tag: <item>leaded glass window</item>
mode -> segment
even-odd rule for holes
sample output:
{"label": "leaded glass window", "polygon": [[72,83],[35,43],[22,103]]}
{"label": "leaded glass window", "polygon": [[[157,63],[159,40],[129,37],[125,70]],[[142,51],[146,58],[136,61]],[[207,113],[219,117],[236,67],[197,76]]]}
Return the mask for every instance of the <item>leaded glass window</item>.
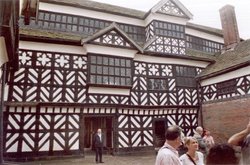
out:
{"label": "leaded glass window", "polygon": [[196,73],[196,69],[193,67],[180,66],[176,66],[176,85],[179,87],[196,87],[196,83],[195,79]]}
{"label": "leaded glass window", "polygon": [[218,52],[222,49],[223,45],[223,44],[216,42],[212,41],[197,37],[189,35],[186,35],[186,40],[187,48],[189,48],[202,51],[212,53]]}
{"label": "leaded glass window", "polygon": [[236,84],[236,79],[232,79],[232,80],[225,81],[217,84],[217,93],[218,95],[222,95],[231,94],[236,92],[237,82]]}
{"label": "leaded glass window", "polygon": [[148,89],[151,90],[167,90],[168,88],[167,79],[163,79],[149,78],[148,81]]}
{"label": "leaded glass window", "polygon": [[119,58],[111,56],[95,55],[93,54],[89,56],[90,62],[90,81],[89,79],[90,84],[97,84],[112,85],[127,86],[131,86],[131,64],[132,60],[128,58]]}

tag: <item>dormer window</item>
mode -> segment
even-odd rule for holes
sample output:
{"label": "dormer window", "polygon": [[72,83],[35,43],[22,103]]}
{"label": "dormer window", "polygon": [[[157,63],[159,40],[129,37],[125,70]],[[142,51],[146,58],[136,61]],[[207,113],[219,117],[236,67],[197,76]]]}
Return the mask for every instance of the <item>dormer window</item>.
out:
{"label": "dormer window", "polygon": [[132,60],[128,58],[109,56],[91,54],[89,57],[90,62],[89,65],[89,76],[90,74],[89,82],[90,84],[101,85],[123,86],[131,86],[131,66]]}

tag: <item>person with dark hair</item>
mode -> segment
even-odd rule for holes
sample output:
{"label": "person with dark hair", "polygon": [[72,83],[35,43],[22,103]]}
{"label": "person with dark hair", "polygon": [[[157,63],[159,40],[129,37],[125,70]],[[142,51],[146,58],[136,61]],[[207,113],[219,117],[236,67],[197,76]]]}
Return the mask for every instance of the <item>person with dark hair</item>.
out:
{"label": "person with dark hair", "polygon": [[210,149],[208,154],[206,158],[206,165],[220,165],[218,164],[225,165],[227,164],[232,165],[237,165],[238,163],[238,159],[235,153],[235,150],[230,145],[226,144],[218,144],[210,148]]}
{"label": "person with dark hair", "polygon": [[241,164],[244,165],[249,165],[250,161],[250,120],[249,122],[245,129],[240,132],[235,134],[229,138],[228,143],[232,145],[241,146]]}
{"label": "person with dark hair", "polygon": [[156,159],[155,165],[181,165],[181,161],[180,163],[178,152],[177,149],[182,143],[182,129],[178,126],[174,125],[169,127],[168,127],[166,131],[166,139],[165,143],[161,149],[158,152]]}
{"label": "person with dark hair", "polygon": [[204,157],[203,153],[202,153],[198,151],[199,147],[197,139],[193,137],[187,137],[184,139],[184,143],[188,150],[187,152],[180,157],[180,159],[182,163],[182,165],[204,165]]}

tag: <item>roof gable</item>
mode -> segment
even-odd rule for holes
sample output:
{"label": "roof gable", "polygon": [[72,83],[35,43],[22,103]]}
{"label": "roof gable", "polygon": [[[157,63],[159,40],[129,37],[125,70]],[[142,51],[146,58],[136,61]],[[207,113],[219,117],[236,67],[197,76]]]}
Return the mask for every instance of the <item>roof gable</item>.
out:
{"label": "roof gable", "polygon": [[111,25],[99,31],[93,35],[84,39],[82,39],[82,44],[91,43],[104,45],[108,45],[121,47],[128,48],[134,48],[140,51],[141,52],[143,52],[142,48],[134,41],[122,30],[119,28],[117,24],[113,22]]}
{"label": "roof gable", "polygon": [[156,12],[169,15],[181,17],[192,19],[193,16],[189,10],[178,0],[162,0],[154,6],[151,10],[151,12],[157,13]]}

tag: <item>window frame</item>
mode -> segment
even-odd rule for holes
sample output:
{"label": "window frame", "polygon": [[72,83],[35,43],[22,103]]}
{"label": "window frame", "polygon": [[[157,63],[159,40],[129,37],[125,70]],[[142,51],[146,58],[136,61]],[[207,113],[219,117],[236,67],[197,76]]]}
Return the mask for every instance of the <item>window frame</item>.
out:
{"label": "window frame", "polygon": [[[132,86],[132,82],[133,72],[132,68],[133,66],[133,62],[131,58],[123,57],[119,57],[108,55],[96,54],[92,53],[94,54],[88,54],[88,79],[87,84],[91,86],[103,86],[114,87],[131,88]],[[92,61],[94,60],[90,59],[95,57],[97,61]],[[97,68],[95,69],[91,70],[93,69],[91,68]]]}
{"label": "window frame", "polygon": [[[184,88],[182,87],[189,88],[197,88],[197,83],[195,79],[196,75],[197,75],[197,71],[195,67],[179,65],[176,65],[175,68],[176,85],[176,87],[180,87]],[[184,69],[183,72],[184,73],[179,74],[180,71],[178,71],[178,67],[182,67]],[[180,85],[180,82],[189,82],[186,84],[181,83]]]}
{"label": "window frame", "polygon": [[236,79],[232,79],[230,80],[224,81],[216,84],[216,88],[217,88],[216,92],[218,96],[220,96],[236,93],[237,91],[237,83]]}

